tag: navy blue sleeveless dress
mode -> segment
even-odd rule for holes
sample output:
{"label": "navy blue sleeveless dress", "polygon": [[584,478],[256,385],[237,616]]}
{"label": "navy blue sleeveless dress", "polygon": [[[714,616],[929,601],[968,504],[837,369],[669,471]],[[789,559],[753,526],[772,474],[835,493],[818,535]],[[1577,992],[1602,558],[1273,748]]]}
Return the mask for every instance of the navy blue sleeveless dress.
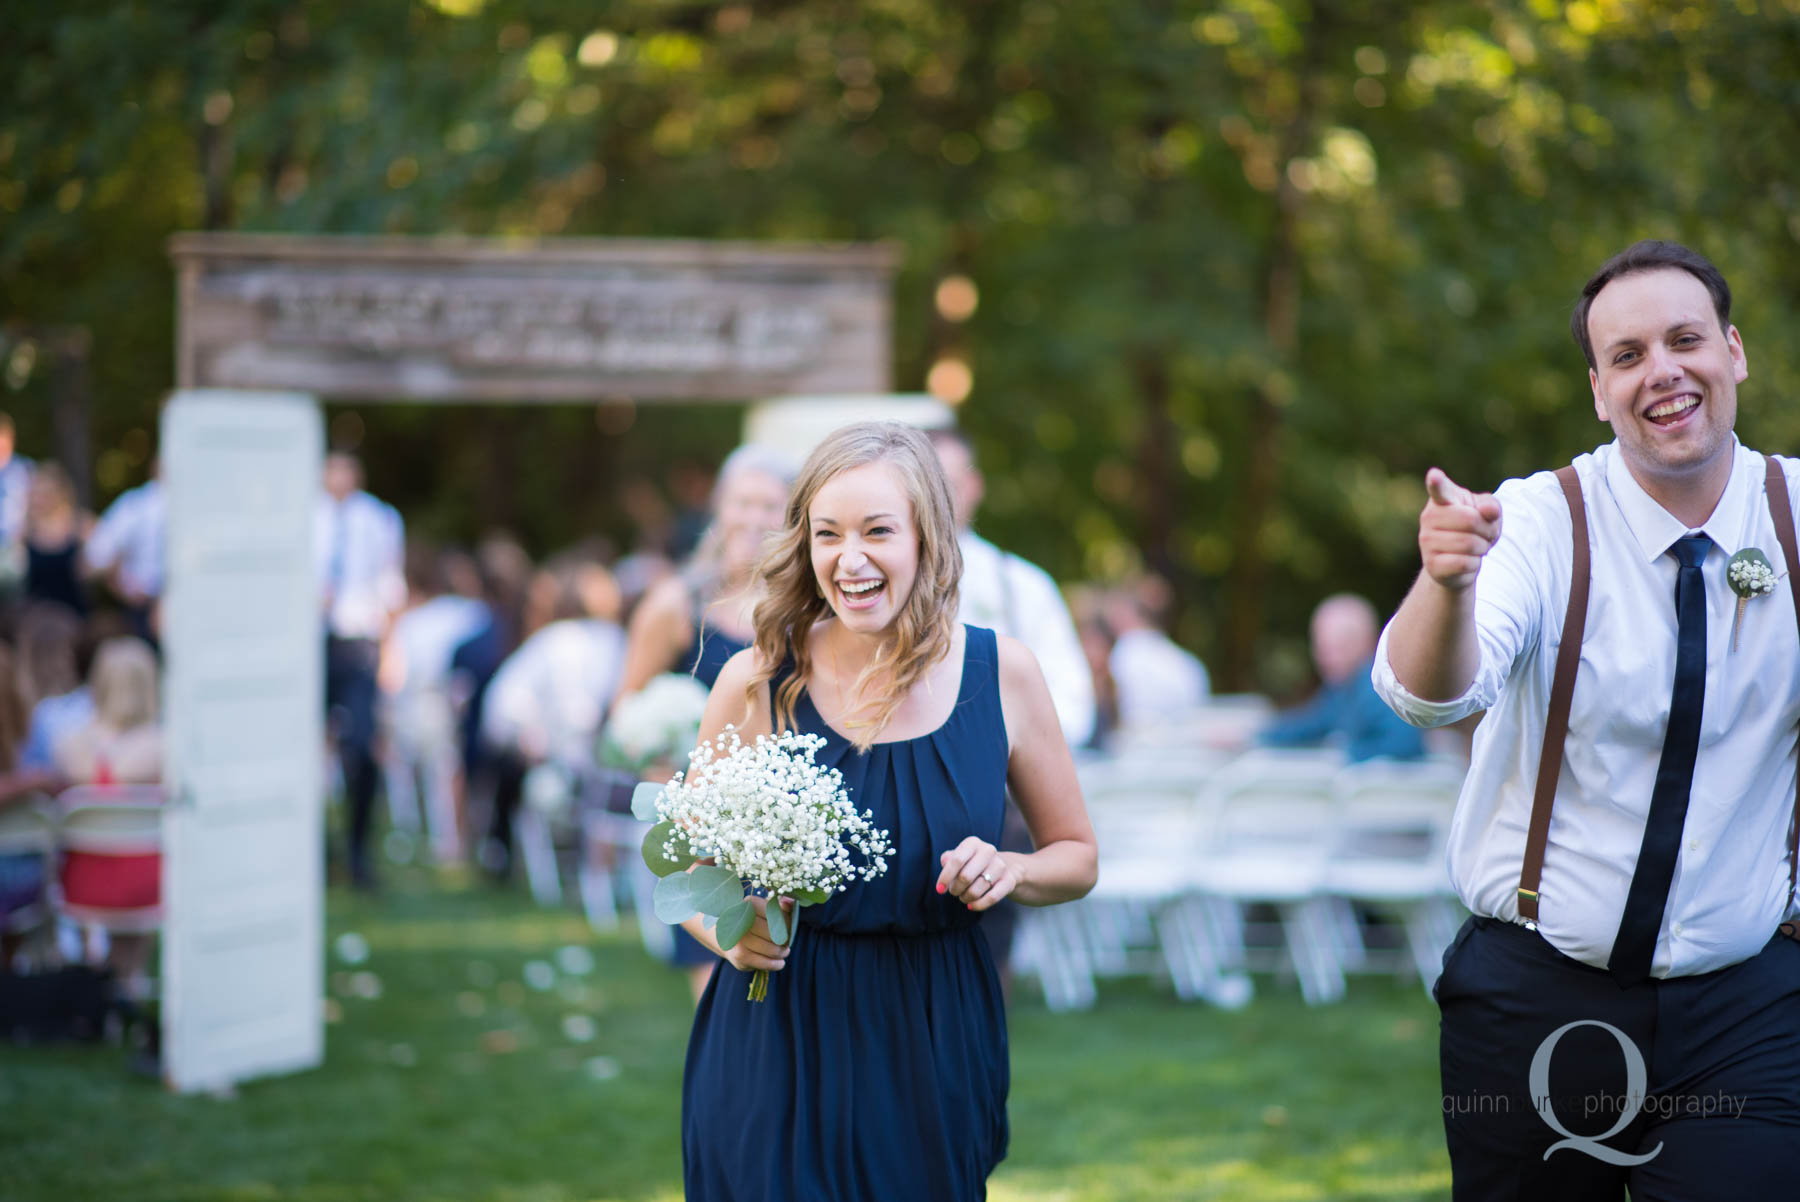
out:
{"label": "navy blue sleeveless dress", "polygon": [[824,723],[807,695],[796,705],[795,726],[828,740],[817,761],[842,771],[851,800],[890,833],[897,852],[884,875],[852,886],[822,906],[804,908],[786,967],[770,976],[766,1001],[746,1000],[750,976],[721,961],[698,1007],[684,1075],[682,1141],[687,1202],[973,1202],[986,1196],[986,1179],[1006,1153],[1009,1059],[1004,1004],[998,975],[974,915],[961,902],[935,891],[941,854],[973,835],[998,845],[1004,816],[1008,743],[1000,702],[996,636],[988,629],[968,627],[961,684],[951,716],[935,732],[913,739],[875,744],[864,754]]}
{"label": "navy blue sleeveless dress", "polygon": [[[689,669],[691,675],[709,690],[716,684],[718,676],[729,659],[748,645],[710,626],[701,620],[697,620],[690,649],[693,659]],[[715,962],[717,957],[684,929],[677,927],[672,930],[673,938],[670,962],[683,968],[707,966]]]}

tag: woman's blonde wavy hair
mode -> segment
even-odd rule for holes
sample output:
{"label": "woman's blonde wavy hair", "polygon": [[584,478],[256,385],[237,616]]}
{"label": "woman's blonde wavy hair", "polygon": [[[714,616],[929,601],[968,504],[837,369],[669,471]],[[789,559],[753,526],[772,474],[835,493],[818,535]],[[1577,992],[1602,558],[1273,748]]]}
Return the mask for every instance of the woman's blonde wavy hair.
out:
{"label": "woman's blonde wavy hair", "polygon": [[838,429],[816,447],[803,466],[790,497],[783,530],[776,534],[757,569],[765,591],[753,614],[759,666],[745,693],[750,704],[788,661],[793,669],[773,698],[773,728],[777,731],[792,727],[794,709],[811,676],[810,630],[834,612],[817,585],[811,558],[810,506],[823,485],[843,472],[879,461],[893,466],[910,501],[918,537],[918,568],[912,589],[895,621],[894,635],[858,678],[851,695],[860,696],[865,685],[885,671],[889,679],[879,696],[868,699],[846,722],[853,744],[865,751],[884,729],[908,692],[950,651],[959,608],[959,585],[963,568],[950,490],[939,459],[923,431],[900,422],[863,422]]}

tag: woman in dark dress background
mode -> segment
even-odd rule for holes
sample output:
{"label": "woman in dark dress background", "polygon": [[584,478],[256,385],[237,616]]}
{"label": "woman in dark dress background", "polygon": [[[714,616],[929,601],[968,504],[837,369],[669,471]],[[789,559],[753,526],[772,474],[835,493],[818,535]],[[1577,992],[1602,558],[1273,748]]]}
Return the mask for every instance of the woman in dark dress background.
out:
{"label": "woman in dark dress background", "polygon": [[53,462],[44,462],[34,471],[28,495],[25,531],[27,558],[26,595],[34,600],[52,602],[66,606],[78,616],[86,617],[89,604],[80,578],[79,555],[87,530],[92,524],[92,516],[83,514],[76,505],[72,483],[63,467]]}
{"label": "woman in dark dress background", "polygon": [[[791,460],[768,448],[749,443],[736,450],[721,464],[712,494],[712,519],[691,559],[680,572],[661,581],[648,592],[631,617],[618,700],[640,690],[656,676],[669,672],[688,673],[710,690],[727,660],[752,642],[752,614],[759,595],[755,569],[766,536],[780,527],[793,475]],[[687,971],[696,998],[704,987],[716,957],[678,928],[675,932],[674,963]],[[672,765],[646,775],[664,781],[678,766]]]}
{"label": "woman in dark dress background", "polygon": [[[755,645],[726,664],[709,700],[702,740],[734,724],[746,739],[789,727],[824,737],[818,763],[841,770],[853,804],[891,834],[896,853],[885,874],[802,911],[789,948],[770,941],[762,900],[752,930],[723,956],[698,1006],[684,1078],[683,1147],[688,1202],[975,1202],[1006,1150],[1009,1071],[1004,1001],[995,965],[976,924],[1003,897],[1040,906],[1079,898],[1094,885],[1096,853],[1071,757],[1040,669],[1024,644],[956,621],[961,562],[948,487],[934,452],[920,431],[897,423],[868,423],[839,430],[816,449],[799,477],[783,531],[762,566],[766,596],[755,611]],[[1009,785],[1033,833],[1036,852],[997,850]],[[771,971],[766,1001],[747,1001],[747,983],[758,968]],[[712,934],[697,917],[687,930],[716,951]]]}

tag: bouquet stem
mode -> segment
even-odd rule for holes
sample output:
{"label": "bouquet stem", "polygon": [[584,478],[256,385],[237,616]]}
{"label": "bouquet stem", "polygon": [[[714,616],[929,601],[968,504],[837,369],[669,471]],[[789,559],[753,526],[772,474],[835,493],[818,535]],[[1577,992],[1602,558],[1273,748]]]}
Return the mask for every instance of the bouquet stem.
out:
{"label": "bouquet stem", "polygon": [[767,970],[759,970],[753,974],[748,992],[748,1000],[754,1002],[760,1002],[766,999],[767,992],[768,974]]}

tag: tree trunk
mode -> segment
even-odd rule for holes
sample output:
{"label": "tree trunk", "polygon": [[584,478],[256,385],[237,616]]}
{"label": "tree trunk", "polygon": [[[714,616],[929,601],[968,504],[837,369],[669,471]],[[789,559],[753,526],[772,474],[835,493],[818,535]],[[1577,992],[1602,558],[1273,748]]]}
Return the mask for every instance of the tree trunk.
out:
{"label": "tree trunk", "polygon": [[1323,101],[1324,51],[1332,13],[1330,4],[1320,2],[1305,35],[1298,100],[1293,113],[1279,133],[1273,219],[1259,296],[1264,332],[1272,360],[1267,373],[1250,395],[1251,421],[1244,485],[1232,534],[1231,566],[1227,577],[1218,683],[1224,692],[1254,689],[1269,574],[1263,536],[1279,490],[1282,448],[1282,409],[1290,398],[1299,349],[1300,268],[1299,227],[1306,197],[1289,175],[1289,165],[1307,149]]}

